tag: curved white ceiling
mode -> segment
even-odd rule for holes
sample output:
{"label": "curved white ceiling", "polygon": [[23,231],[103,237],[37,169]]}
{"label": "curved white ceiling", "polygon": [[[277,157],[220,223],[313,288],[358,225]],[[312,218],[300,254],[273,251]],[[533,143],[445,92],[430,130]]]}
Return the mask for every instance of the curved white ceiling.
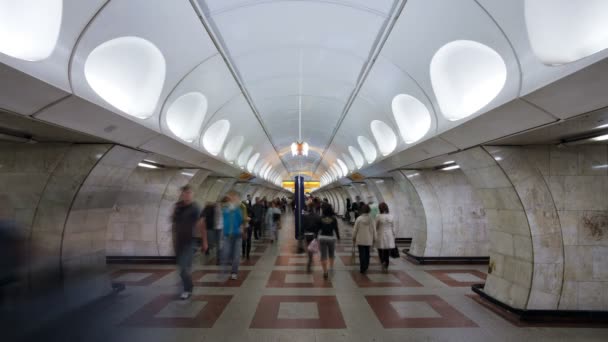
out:
{"label": "curved white ceiling", "polygon": [[39,61],[48,58],[56,47],[63,18],[63,0],[0,0],[0,53],[27,61]]}

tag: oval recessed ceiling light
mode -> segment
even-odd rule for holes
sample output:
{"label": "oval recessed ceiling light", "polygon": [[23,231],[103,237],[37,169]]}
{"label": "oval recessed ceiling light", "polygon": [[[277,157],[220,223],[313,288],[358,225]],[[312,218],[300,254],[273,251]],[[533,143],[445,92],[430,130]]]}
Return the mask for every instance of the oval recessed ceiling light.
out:
{"label": "oval recessed ceiling light", "polygon": [[397,138],[395,134],[391,128],[387,124],[382,121],[378,120],[373,120],[370,125],[372,133],[382,155],[386,156],[393,152],[397,145]]}
{"label": "oval recessed ceiling light", "polygon": [[583,1],[561,0],[525,0],[525,18],[528,35],[532,50],[540,61],[548,65],[561,65],[582,59],[608,48],[608,21],[606,20],[608,11],[608,1],[602,0],[587,0]]}
{"label": "oval recessed ceiling light", "polygon": [[235,136],[227,143],[225,148],[224,151],[224,157],[228,162],[232,162],[236,159],[238,154],[240,151],[244,141],[244,137],[242,136]]}
{"label": "oval recessed ceiling light", "polygon": [[503,58],[493,49],[483,44],[468,40],[458,40],[446,44],[437,51],[431,60],[430,69],[431,82],[440,108],[445,118],[451,121],[463,119],[475,113],[491,102],[500,92],[504,87],[507,77],[507,69]]}
{"label": "oval recessed ceiling light", "polygon": [[375,160],[377,156],[377,152],[375,147],[371,141],[367,138],[363,136],[358,136],[357,140],[361,149],[362,150],[366,160],[370,164]]}
{"label": "oval recessed ceiling light", "polygon": [[63,10],[63,0],[0,0],[0,53],[26,61],[40,61],[49,57],[55,49],[58,41],[62,22]]}
{"label": "oval recessed ceiling light", "polygon": [[359,169],[364,165],[365,161],[362,154],[361,153],[358,149],[352,146],[349,146],[348,148],[349,152],[353,158],[353,160],[355,164],[357,169]]}
{"label": "oval recessed ceiling light", "polygon": [[338,159],[336,161],[340,168],[341,168],[343,175],[344,176],[348,175],[348,171],[349,171],[347,166],[342,160]]}
{"label": "oval recessed ceiling light", "polygon": [[253,151],[253,147],[251,146],[246,146],[240,154],[237,160],[237,162],[238,166],[242,168],[246,167],[247,162]]}
{"label": "oval recessed ceiling light", "polygon": [[172,103],[167,111],[166,118],[167,124],[172,133],[184,140],[190,142],[194,141],[198,135],[206,114],[208,105],[206,97],[202,94],[198,92],[190,92],[179,97]]}
{"label": "oval recessed ceiling light", "polygon": [[224,119],[222,120],[218,120],[208,127],[203,137],[203,146],[211,155],[217,156],[221,150],[230,129],[230,122]]}
{"label": "oval recessed ceiling light", "polygon": [[401,136],[406,143],[410,144],[419,140],[427,134],[431,126],[431,114],[425,105],[417,99],[412,96],[405,94],[400,94],[395,96],[392,102],[392,110],[394,118],[398,126]]}
{"label": "oval recessed ceiling light", "polygon": [[142,119],[148,118],[153,114],[158,102],[165,81],[166,65],[164,56],[156,46],[147,40],[137,37],[129,36],[110,40],[96,47],[88,56],[85,62],[84,69],[85,78],[92,89],[106,102],[127,114]]}
{"label": "oval recessed ceiling light", "polygon": [[351,171],[355,170],[356,166],[355,166],[354,162],[351,157],[344,153],[342,153],[342,157],[347,166],[349,170],[350,171]]}

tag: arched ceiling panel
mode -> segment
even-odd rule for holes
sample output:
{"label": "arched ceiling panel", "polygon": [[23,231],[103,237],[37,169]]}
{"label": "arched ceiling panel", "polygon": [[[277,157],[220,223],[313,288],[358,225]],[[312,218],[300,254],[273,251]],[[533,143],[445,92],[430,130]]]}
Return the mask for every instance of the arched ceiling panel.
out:
{"label": "arched ceiling panel", "polygon": [[[148,0],[119,0],[110,2],[96,15],[82,35],[74,52],[73,62],[71,66],[71,84],[75,94],[112,111],[121,112],[96,92],[90,85],[85,76],[85,64],[90,53],[99,46],[114,39],[124,37],[138,37],[153,44],[162,54],[166,63],[166,71],[162,88],[155,107],[146,120],[136,120],[142,124],[159,131],[159,112],[164,100],[179,81],[199,63],[218,52],[207,35],[191,5],[187,2],[155,2],[153,7]],[[121,79],[102,79],[106,87],[121,88]],[[146,77],[132,82],[145,82]],[[103,78],[103,73],[97,77]],[[113,74],[109,71],[108,76]]]}

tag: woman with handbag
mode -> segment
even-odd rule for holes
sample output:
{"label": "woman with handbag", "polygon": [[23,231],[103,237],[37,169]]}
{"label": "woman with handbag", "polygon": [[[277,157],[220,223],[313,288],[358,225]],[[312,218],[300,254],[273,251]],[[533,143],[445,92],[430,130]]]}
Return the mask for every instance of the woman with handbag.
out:
{"label": "woman with handbag", "polygon": [[333,273],[336,239],[340,240],[338,224],[333,208],[328,204],[323,204],[321,208],[322,216],[319,222],[319,228],[317,238],[318,239],[321,253],[321,261],[324,274],[323,275],[324,279],[328,279],[328,264],[330,269]]}
{"label": "woman with handbag", "polygon": [[389,209],[387,204],[383,202],[379,206],[379,210],[380,214],[376,217],[376,232],[377,240],[376,240],[378,252],[383,272],[387,272],[389,265],[389,258],[392,250],[395,249],[395,238],[394,221],[393,216],[389,213]]}

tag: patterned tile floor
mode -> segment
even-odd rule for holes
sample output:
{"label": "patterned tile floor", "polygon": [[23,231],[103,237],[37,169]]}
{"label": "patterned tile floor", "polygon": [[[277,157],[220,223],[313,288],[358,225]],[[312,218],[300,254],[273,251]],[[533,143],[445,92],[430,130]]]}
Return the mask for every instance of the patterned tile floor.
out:
{"label": "patterned tile floor", "polygon": [[[312,274],[306,273],[306,255],[297,255],[290,215],[285,215],[279,243],[254,242],[252,261],[242,263],[239,280],[228,280],[214,261],[199,255],[195,259],[193,277],[195,288],[193,297],[186,301],[179,301],[180,281],[174,266],[144,265],[112,265],[112,277],[128,286],[102,314],[98,312],[96,317],[104,316],[98,324],[107,326],[103,333],[87,340],[98,341],[368,341],[534,341],[608,340],[608,329],[518,327],[488,310],[471,298],[470,284],[485,280],[485,266],[416,266],[403,259],[392,259],[389,274],[380,273],[376,252],[368,275],[362,276],[351,262],[352,242],[344,240],[339,243],[334,273],[329,280],[323,280],[320,264],[316,259]],[[351,226],[341,225],[344,236],[350,236]]]}

